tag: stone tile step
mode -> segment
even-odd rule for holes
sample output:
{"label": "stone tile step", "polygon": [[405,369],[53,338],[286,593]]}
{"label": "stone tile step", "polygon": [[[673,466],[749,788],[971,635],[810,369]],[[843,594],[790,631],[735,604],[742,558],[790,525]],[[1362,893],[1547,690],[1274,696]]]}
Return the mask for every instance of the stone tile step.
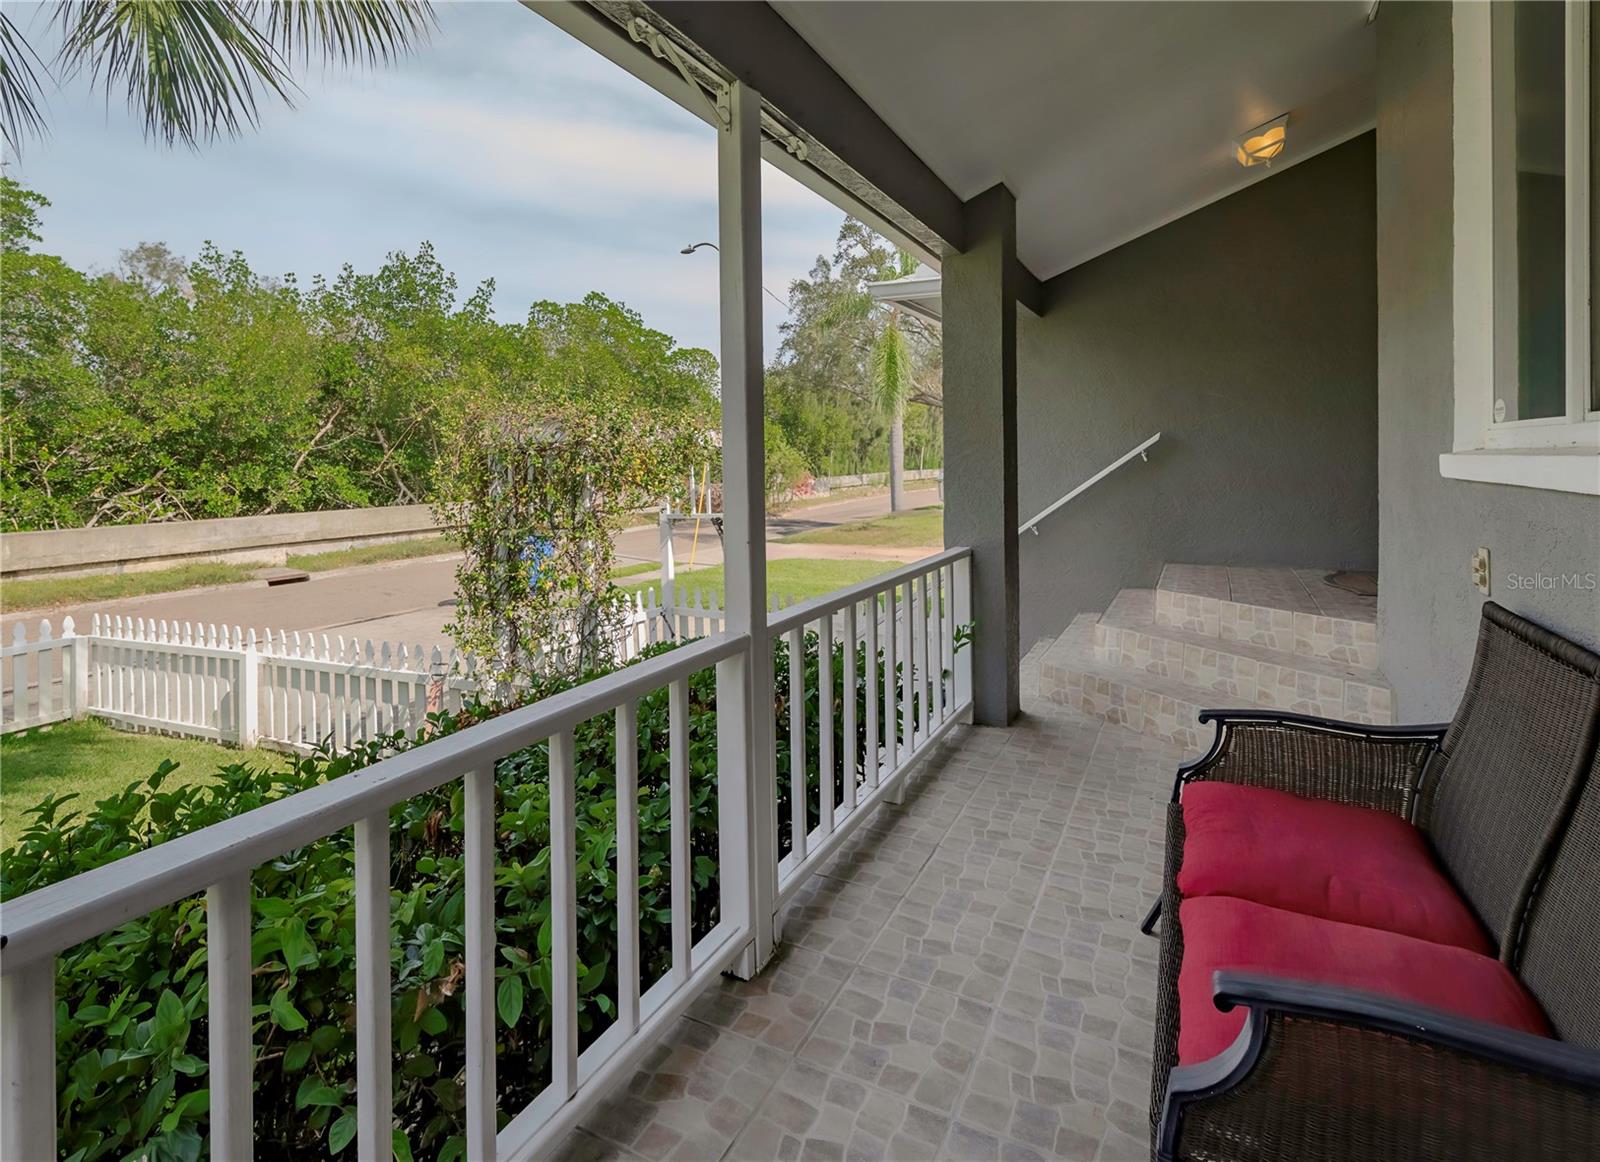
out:
{"label": "stone tile step", "polygon": [[1377,670],[1379,662],[1374,600],[1343,593],[1321,582],[1321,571],[1167,564],[1154,593],[1154,619],[1159,625],[1229,641],[1244,642],[1305,657],[1322,659],[1366,670]]}
{"label": "stone tile step", "polygon": [[1155,591],[1125,588],[1095,624],[1094,639],[1102,659],[1131,670],[1179,680],[1213,694],[1286,709],[1307,704],[1321,707],[1313,713],[1385,724],[1396,721],[1393,694],[1381,672],[1313,656],[1287,652],[1246,641],[1224,639],[1194,631],[1163,625],[1155,619]]}
{"label": "stone tile step", "polygon": [[1369,713],[1335,712],[1321,700],[1298,699],[1290,704],[1273,706],[1258,699],[1223,694],[1174,678],[1132,670],[1108,659],[1095,644],[1096,614],[1081,614],[1040,660],[1041,694],[1050,700],[1095,717],[1175,744],[1197,754],[1209,746],[1214,727],[1198,723],[1200,711],[1220,706],[1273,708],[1359,721],[1373,721]]}
{"label": "stone tile step", "polygon": [[1100,659],[1094,645],[1095,614],[1080,614],[1041,659],[1041,692],[1046,699],[1096,718],[1176,744],[1192,754],[1203,752],[1214,728],[1198,723],[1198,713],[1212,704],[1204,693],[1177,680],[1135,673]]}

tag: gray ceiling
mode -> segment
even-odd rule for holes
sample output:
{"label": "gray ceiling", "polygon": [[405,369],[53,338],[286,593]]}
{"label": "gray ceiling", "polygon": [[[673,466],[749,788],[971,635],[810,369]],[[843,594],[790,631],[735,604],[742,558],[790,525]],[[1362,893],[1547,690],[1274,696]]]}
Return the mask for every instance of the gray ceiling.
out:
{"label": "gray ceiling", "polygon": [[956,194],[966,200],[1002,180],[1018,195],[1019,257],[1045,279],[1263,177],[1268,171],[1242,169],[1233,158],[1233,137],[1286,111],[1291,114],[1287,149],[1276,170],[1337,143],[1372,125],[1375,39],[1365,20],[1371,0],[1319,3],[952,3],[774,0],[773,6]]}

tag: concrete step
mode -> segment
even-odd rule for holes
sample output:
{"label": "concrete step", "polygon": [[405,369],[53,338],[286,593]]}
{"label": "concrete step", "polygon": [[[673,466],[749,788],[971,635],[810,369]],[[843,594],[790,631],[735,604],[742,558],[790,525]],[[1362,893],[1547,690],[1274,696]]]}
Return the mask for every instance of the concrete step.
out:
{"label": "concrete step", "polygon": [[1380,672],[1311,655],[1284,652],[1271,647],[1162,624],[1156,617],[1156,591],[1130,588],[1122,591],[1094,625],[1094,641],[1099,659],[1141,674],[1176,679],[1207,694],[1213,701],[1261,705],[1380,725],[1396,721],[1393,694]]}
{"label": "concrete step", "polygon": [[1319,659],[1374,672],[1379,666],[1375,599],[1357,596],[1324,583],[1324,571],[1281,567],[1251,567],[1169,564],[1164,567],[1154,595],[1154,621],[1161,626],[1231,642],[1243,642],[1302,657]]}
{"label": "concrete step", "polygon": [[1172,742],[1197,755],[1207,747],[1214,728],[1198,724],[1198,713],[1212,704],[1200,691],[1178,680],[1134,672],[1101,659],[1094,644],[1095,614],[1081,614],[1042,656],[1040,664],[1041,692],[1045,698],[1090,716]]}
{"label": "concrete step", "polygon": [[1040,692],[1045,698],[1084,713],[1176,744],[1197,755],[1209,746],[1215,727],[1198,723],[1200,711],[1211,708],[1271,708],[1358,721],[1377,721],[1370,711],[1356,712],[1333,707],[1331,692],[1318,688],[1317,697],[1288,696],[1288,691],[1257,689],[1255,696],[1222,692],[1175,677],[1135,669],[1111,658],[1107,649],[1096,644],[1098,614],[1082,614],[1040,658]]}

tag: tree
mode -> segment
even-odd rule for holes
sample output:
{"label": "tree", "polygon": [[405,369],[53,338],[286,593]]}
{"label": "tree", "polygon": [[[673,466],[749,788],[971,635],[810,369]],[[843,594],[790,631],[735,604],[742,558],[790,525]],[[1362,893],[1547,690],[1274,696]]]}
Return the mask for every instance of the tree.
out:
{"label": "tree", "polygon": [[[432,5],[426,0],[62,0],[54,6],[62,43],[53,63],[63,77],[85,73],[109,95],[120,85],[132,110],[142,117],[147,138],[194,147],[223,133],[233,136],[258,123],[258,102],[269,95],[291,105],[298,90],[290,69],[295,56],[308,66],[314,56],[336,65],[388,63],[428,38],[433,24]],[[8,146],[19,153],[23,137],[44,133],[44,81],[54,81],[53,72],[6,13],[0,11],[0,129]]]}
{"label": "tree", "polygon": [[680,347],[622,304],[595,293],[574,304],[536,303],[525,323],[500,323],[492,315],[493,281],[463,289],[429,244],[391,254],[373,271],[343,270],[303,288],[291,273],[275,278],[253,269],[243,256],[208,245],[189,263],[154,241],[130,248],[114,274],[86,274],[41,251],[39,215],[47,200],[10,179],[0,179],[0,279],[0,521],[12,531],[425,502],[448,436],[468,408],[536,399],[669,417],[680,426],[699,431],[715,424],[717,361],[705,350]]}
{"label": "tree", "polygon": [[[857,424],[880,420],[887,439],[892,509],[901,509],[907,408],[937,408],[941,406],[939,343],[926,324],[895,306],[878,303],[865,288],[867,283],[903,277],[916,268],[915,259],[894,249],[859,222],[848,218],[841,228],[832,258],[819,257],[808,278],[794,281],[790,289],[791,319],[783,325],[784,338],[774,372],[788,390],[807,390],[821,394],[845,394],[859,405],[849,410]],[[838,440],[844,433],[834,426],[829,438]],[[805,438],[790,441],[805,446]]]}
{"label": "tree", "polygon": [[193,289],[188,279],[186,259],[176,255],[163,243],[140,242],[137,246],[120,252],[117,276],[126,281],[135,282],[148,292],[154,293],[164,289],[175,289],[192,298]]}

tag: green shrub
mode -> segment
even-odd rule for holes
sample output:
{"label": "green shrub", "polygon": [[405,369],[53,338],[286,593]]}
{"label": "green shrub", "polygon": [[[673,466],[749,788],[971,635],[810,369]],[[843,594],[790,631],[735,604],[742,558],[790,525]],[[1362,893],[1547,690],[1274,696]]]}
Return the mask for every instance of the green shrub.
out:
{"label": "green shrub", "polygon": [[[102,1158],[195,1159],[202,1153],[207,1114],[205,909],[200,897],[161,909],[65,952],[57,962],[57,1068],[61,1156],[83,1162]],[[256,1133],[261,1157],[302,1157],[346,1151],[355,1129],[353,840],[347,830],[260,866],[252,876]],[[454,783],[402,803],[391,812],[392,1009],[397,1157],[460,1158],[464,1143],[464,907],[461,785]],[[82,812],[64,795],[39,804],[0,872],[0,901],[15,897],[332,779],[496,714],[482,705],[434,718],[414,737],[391,736],[338,755],[320,753],[275,765],[244,761],[224,767],[213,782],[165,788],[173,763]],[[497,765],[496,974],[499,1106],[517,1112],[545,1086],[550,1074],[550,951],[547,744],[510,754]],[[575,731],[580,1043],[590,1044],[613,1020],[617,981],[614,719],[606,712]],[[670,824],[667,690],[639,700],[640,988],[646,988],[670,968]],[[717,921],[716,718],[714,669],[690,678],[689,746],[694,939],[705,935]],[[788,849],[788,660],[784,642],[774,649],[780,846]],[[806,635],[808,768],[813,800],[818,779],[817,637]],[[842,792],[842,647],[834,646],[835,789]],[[858,668],[857,698],[864,697],[864,664]]]}

